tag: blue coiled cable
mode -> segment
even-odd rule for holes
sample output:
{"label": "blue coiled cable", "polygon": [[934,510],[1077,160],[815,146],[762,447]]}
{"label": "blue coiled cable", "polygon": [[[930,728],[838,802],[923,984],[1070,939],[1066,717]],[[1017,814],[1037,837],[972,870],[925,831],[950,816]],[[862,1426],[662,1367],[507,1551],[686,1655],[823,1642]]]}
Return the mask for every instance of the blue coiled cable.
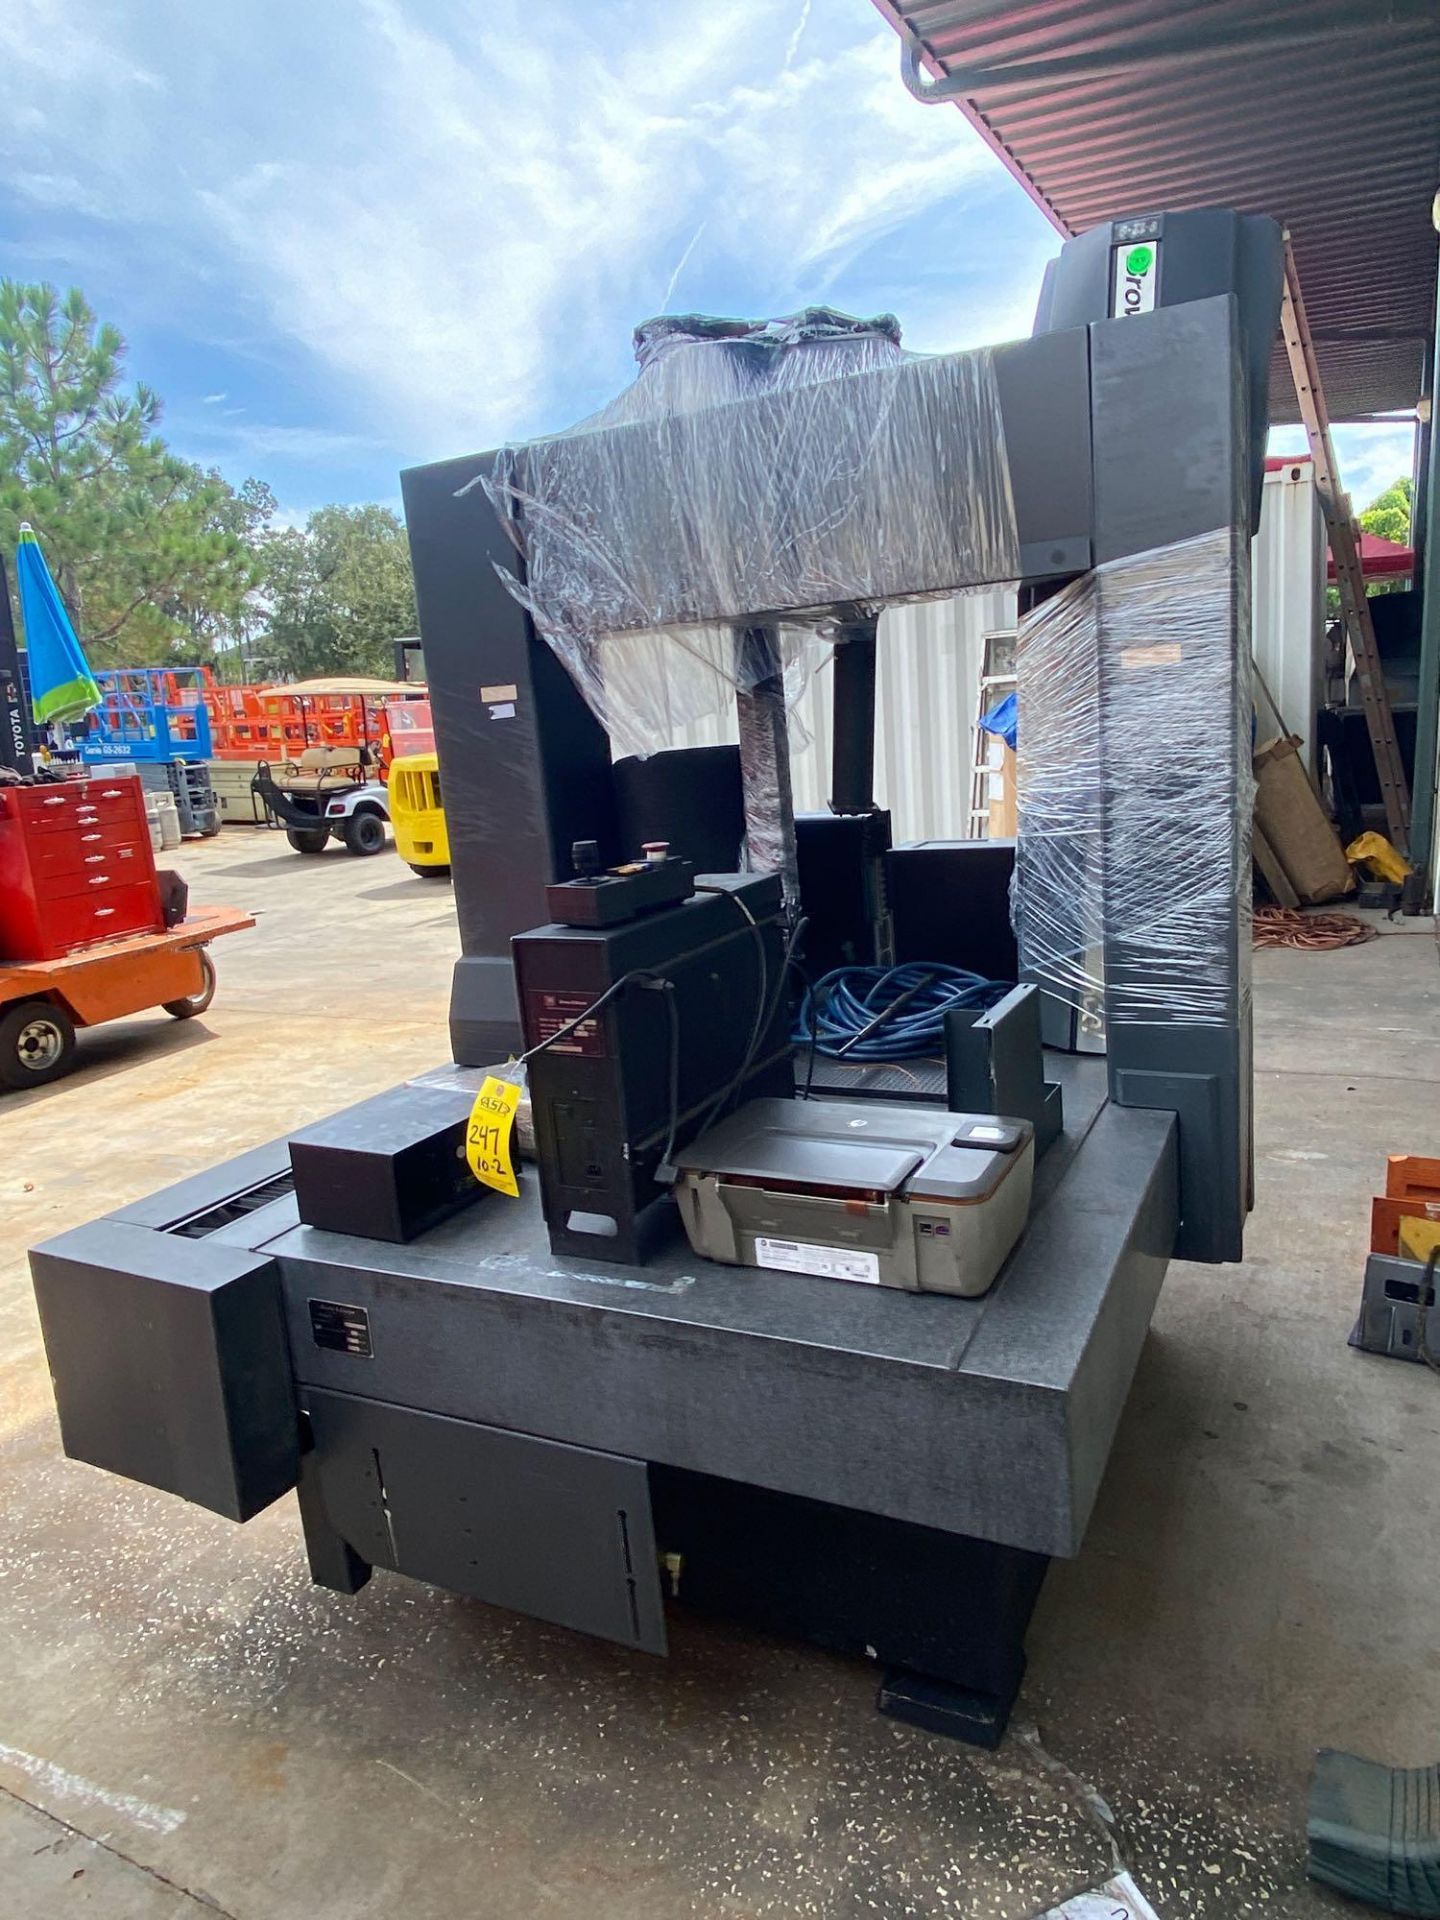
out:
{"label": "blue coiled cable", "polygon": [[[938,963],[912,962],[892,967],[852,966],[834,969],[805,991],[798,1010],[793,1036],[797,1044],[813,1045],[820,1053],[858,1063],[935,1056],[943,1052],[944,1013],[954,1008],[987,1008],[1011,991],[1011,983],[993,981],[963,969]],[[906,1004],[863,1040],[854,1038],[889,1006],[906,993],[911,995]]]}

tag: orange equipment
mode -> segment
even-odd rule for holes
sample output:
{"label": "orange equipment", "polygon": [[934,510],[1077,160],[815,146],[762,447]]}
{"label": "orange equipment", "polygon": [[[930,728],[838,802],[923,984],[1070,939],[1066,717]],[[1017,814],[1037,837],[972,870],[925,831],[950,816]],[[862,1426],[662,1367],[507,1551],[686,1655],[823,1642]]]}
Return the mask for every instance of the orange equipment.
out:
{"label": "orange equipment", "polygon": [[1386,1193],[1372,1199],[1371,1228],[1371,1252],[1393,1255],[1400,1254],[1400,1222],[1405,1219],[1440,1221],[1440,1159],[1412,1154],[1392,1154],[1387,1157]]}
{"label": "orange equipment", "polygon": [[205,701],[211,724],[213,758],[254,762],[263,758],[284,759],[289,748],[303,749],[304,741],[297,713],[288,727],[283,719],[278,723],[267,714],[262,703],[268,689],[258,686],[214,686],[206,690]]}
{"label": "orange equipment", "polygon": [[390,766],[394,760],[420,755],[434,755],[435,745],[432,710],[427,696],[420,692],[413,698],[385,700],[382,708],[383,730],[380,736],[380,777],[388,782]]}
{"label": "orange equipment", "polygon": [[387,729],[386,709],[394,701],[416,709],[424,699],[424,687],[363,676],[346,676],[286,684],[243,686],[207,686],[204,700],[210,719],[214,759],[278,763],[297,758],[308,746],[358,747],[381,741]]}

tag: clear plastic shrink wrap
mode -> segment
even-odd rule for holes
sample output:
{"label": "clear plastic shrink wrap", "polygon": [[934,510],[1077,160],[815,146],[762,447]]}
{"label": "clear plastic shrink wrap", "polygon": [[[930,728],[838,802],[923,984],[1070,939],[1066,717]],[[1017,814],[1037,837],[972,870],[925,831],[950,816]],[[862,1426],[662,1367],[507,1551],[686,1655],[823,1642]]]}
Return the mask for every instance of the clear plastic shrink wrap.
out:
{"label": "clear plastic shrink wrap", "polygon": [[[1044,602],[1020,622],[1016,653],[1020,713],[1017,758],[1019,831],[1014,899],[1022,975],[1043,985],[1089,1021],[1103,1008],[1107,1023],[1229,1025],[1249,992],[1252,803],[1248,543],[1223,530],[1101,566]],[[1108,981],[1102,966],[1106,933],[1110,941]]]}
{"label": "clear plastic shrink wrap", "polygon": [[500,449],[482,485],[520,556],[506,583],[574,677],[620,752],[645,753],[673,738],[676,726],[720,709],[745,684],[747,649],[736,629],[747,624],[781,625],[781,668],[792,699],[827,649],[823,623],[832,613],[1014,579],[1018,552],[1000,407],[988,351],[930,357],[903,352],[894,318],[860,321],[820,308],[783,320],[756,323],[663,317],[637,329],[638,378],[608,406],[563,434]]}

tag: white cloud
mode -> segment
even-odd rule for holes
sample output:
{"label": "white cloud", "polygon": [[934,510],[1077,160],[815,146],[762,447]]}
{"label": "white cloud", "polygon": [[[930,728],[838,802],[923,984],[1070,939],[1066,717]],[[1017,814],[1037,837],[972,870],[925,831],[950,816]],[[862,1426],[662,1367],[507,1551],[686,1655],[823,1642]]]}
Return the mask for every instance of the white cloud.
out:
{"label": "white cloud", "polygon": [[220,391],[203,396],[202,404],[209,406],[218,406],[228,399],[228,393]]}
{"label": "white cloud", "polygon": [[810,18],[811,0],[802,0],[797,19],[786,47],[783,65],[785,70],[789,69],[793,64]]}
{"label": "white cloud", "polygon": [[[299,424],[272,424],[256,423],[224,428],[203,420],[184,435],[187,449],[198,458],[229,454],[255,460],[273,458],[332,467],[358,463],[374,455],[379,444],[373,437]],[[243,411],[226,409],[221,418]]]}
{"label": "white cloud", "polygon": [[10,187],[23,199],[51,212],[67,212],[102,218],[106,217],[108,209],[102,196],[90,189],[72,175],[58,172],[37,172],[15,171],[8,175]]}
{"label": "white cloud", "polygon": [[[99,100],[121,101],[137,87],[153,94],[166,91],[166,82],[153,67],[131,56],[124,42],[131,36],[142,45],[147,36],[134,30],[142,22],[116,20],[119,32],[107,32],[101,7],[78,8],[63,0],[8,0],[0,19],[0,54],[11,88],[22,96],[22,126],[32,129],[52,111],[58,117],[70,114],[78,97],[93,106]],[[40,92],[26,99],[22,90],[27,85],[38,85]],[[48,86],[57,89],[52,99],[47,102],[43,89]],[[112,6],[108,10],[114,20],[120,10]],[[144,111],[154,112],[153,100]]]}
{"label": "white cloud", "polygon": [[274,532],[303,530],[312,508],[283,504],[278,505],[269,522],[270,529]]}
{"label": "white cloud", "polygon": [[[224,307],[233,330],[298,346],[319,372],[333,413],[421,459],[564,423],[627,378],[629,328],[667,301],[773,312],[827,296],[867,247],[959,196],[992,193],[998,165],[954,113],[916,107],[897,82],[895,41],[866,0],[833,0],[812,15],[805,0],[635,0],[623,10],[572,0],[356,0],[344,7],[258,0],[235,12],[165,0],[109,0],[81,33],[70,0],[9,0],[8,31],[21,55],[22,98],[45,118],[25,135],[27,171],[127,231],[139,282],[158,264],[180,311]],[[966,328],[967,314],[927,293],[928,328]],[[64,86],[55,85],[55,40],[77,61]],[[49,38],[52,52],[24,64],[24,42]]]}
{"label": "white cloud", "polygon": [[660,301],[658,311],[665,314],[673,311],[673,301],[681,277],[704,233],[706,223],[703,219],[695,229],[670,274]]}
{"label": "white cloud", "polygon": [[903,320],[906,345],[924,352],[955,351],[1027,337],[1032,329],[1043,267],[1056,250],[1057,240],[1050,234],[1039,232],[1004,253],[1004,278],[999,286],[982,281],[952,282],[943,277],[917,289],[907,302]]}

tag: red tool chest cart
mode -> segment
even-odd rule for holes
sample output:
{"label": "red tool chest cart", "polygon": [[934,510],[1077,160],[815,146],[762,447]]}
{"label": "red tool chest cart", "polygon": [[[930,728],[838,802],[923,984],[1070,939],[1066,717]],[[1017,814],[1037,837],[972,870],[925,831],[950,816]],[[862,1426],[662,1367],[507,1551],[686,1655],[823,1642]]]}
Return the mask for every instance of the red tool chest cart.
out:
{"label": "red tool chest cart", "polygon": [[214,991],[216,975],[206,947],[214,937],[254,925],[250,915],[224,907],[192,909],[180,924],[167,929],[140,781],[128,773],[87,779],[0,786],[0,1088],[23,1089],[40,1086],[68,1071],[75,1060],[75,1030],[159,1006],[181,1020],[206,1011]]}
{"label": "red tool chest cart", "polygon": [[128,934],[162,931],[164,919],[140,780],[129,774],[0,789],[0,959],[22,962],[55,959],[91,944]]}

